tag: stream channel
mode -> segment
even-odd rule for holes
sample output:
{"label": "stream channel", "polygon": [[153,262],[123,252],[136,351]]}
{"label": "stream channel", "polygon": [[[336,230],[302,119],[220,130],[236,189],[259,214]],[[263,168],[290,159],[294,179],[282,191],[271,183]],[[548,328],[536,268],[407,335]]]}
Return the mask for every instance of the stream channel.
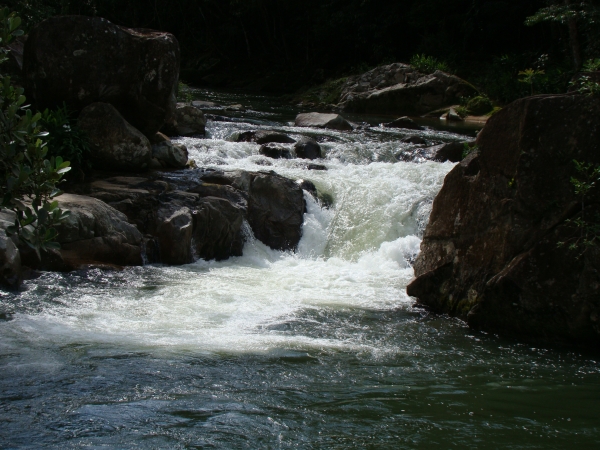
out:
{"label": "stream channel", "polygon": [[[390,130],[375,125],[389,118],[348,116],[351,120],[368,122],[374,126],[351,132],[294,128],[292,124],[298,109],[266,97],[198,90],[195,97],[223,104],[241,103],[249,109],[241,114],[217,109],[208,113],[231,117],[233,121],[208,121],[206,139],[182,138],[198,166],[222,169],[271,170],[290,178],[311,180],[334,204],[324,209],[309,195],[302,240],[296,253],[273,251],[250,236],[242,256],[221,262],[200,261],[179,268],[156,265],[113,271],[94,269],[63,274],[47,273],[26,283],[21,293],[0,292],[0,448],[304,448],[325,449],[502,448],[525,449],[600,448],[600,364],[596,356],[567,349],[544,349],[469,330],[462,322],[416,309],[404,289],[413,276],[412,266],[433,201],[453,163],[398,161],[394,155],[410,144],[400,142],[403,137],[418,134],[431,143],[462,141],[475,130],[430,128],[424,131]],[[258,144],[233,142],[238,133],[256,128],[316,137],[325,152],[327,171],[307,170],[305,160],[272,160],[258,154]]]}

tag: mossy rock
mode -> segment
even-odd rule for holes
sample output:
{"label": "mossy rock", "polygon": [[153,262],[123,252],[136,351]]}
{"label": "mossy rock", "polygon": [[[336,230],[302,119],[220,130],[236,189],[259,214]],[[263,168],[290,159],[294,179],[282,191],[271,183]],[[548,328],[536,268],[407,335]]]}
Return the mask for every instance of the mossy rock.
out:
{"label": "mossy rock", "polygon": [[466,106],[466,108],[471,114],[476,115],[484,115],[488,113],[493,110],[494,106],[488,98],[484,96],[476,96],[469,100]]}

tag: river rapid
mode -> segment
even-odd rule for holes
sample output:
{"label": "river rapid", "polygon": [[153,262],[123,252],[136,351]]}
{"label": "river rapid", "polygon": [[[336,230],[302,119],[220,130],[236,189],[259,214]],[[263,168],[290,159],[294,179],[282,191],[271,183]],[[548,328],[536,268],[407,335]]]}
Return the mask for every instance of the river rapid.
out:
{"label": "river rapid", "polygon": [[[349,117],[373,125],[354,132],[294,128],[293,119],[297,110],[270,98],[198,90],[195,97],[224,104],[242,103],[246,112],[208,111],[233,118],[230,122],[209,120],[206,139],[181,138],[198,166],[219,169],[272,170],[289,178],[311,180],[332,206],[326,207],[308,194],[303,235],[297,253],[276,252],[249,236],[242,256],[221,262],[200,261],[183,267],[148,266],[109,272],[97,269],[66,274],[44,273],[17,293],[0,291],[0,448],[378,448],[400,449],[427,448],[594,448],[600,441],[600,365],[596,356],[565,349],[543,349],[472,331],[459,321],[418,310],[405,292],[433,201],[453,163],[399,162],[394,155],[411,144],[400,143],[403,137],[418,134],[431,143],[461,141],[474,130],[432,127],[420,132],[383,129],[375,125],[391,118]],[[259,155],[257,144],[233,142],[240,132],[258,129],[283,131],[292,136],[309,135],[320,141],[328,171],[307,170],[305,160],[273,160]]]}

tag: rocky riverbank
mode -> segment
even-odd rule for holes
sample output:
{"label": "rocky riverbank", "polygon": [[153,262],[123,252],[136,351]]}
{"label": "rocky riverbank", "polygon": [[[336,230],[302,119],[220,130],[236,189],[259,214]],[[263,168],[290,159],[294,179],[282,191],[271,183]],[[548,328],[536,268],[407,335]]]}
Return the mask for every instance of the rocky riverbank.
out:
{"label": "rocky riverbank", "polygon": [[597,97],[578,95],[533,96],[516,101],[494,116],[478,136],[475,150],[449,173],[435,202],[415,267],[416,278],[407,288],[408,293],[430,309],[462,318],[475,328],[512,336],[531,338],[546,342],[571,342],[597,348],[600,342],[600,251],[597,232],[600,192],[597,188],[598,174],[593,171],[600,163],[600,102]]}

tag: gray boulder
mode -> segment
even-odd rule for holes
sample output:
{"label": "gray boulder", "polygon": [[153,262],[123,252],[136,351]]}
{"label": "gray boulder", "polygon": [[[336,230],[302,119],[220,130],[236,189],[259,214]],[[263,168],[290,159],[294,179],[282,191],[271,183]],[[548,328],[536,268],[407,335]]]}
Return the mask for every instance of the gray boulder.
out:
{"label": "gray boulder", "polygon": [[161,169],[162,167],[169,168],[182,169],[186,167],[188,160],[188,152],[186,146],[178,143],[174,144],[169,140],[152,146],[152,156],[159,162]]}
{"label": "gray boulder", "polygon": [[78,125],[86,134],[89,140],[91,152],[90,156],[95,168],[110,170],[119,170],[133,172],[140,172],[148,169],[152,158],[152,151],[149,140],[139,131],[127,122],[113,106],[107,103],[93,103],[83,109],[79,116]]}
{"label": "gray boulder", "polygon": [[410,118],[406,116],[396,119],[391,122],[382,124],[383,127],[390,128],[398,128],[418,130],[423,130],[424,128],[419,125]]}
{"label": "gray boulder", "polygon": [[179,45],[174,36],[168,33],[142,29],[131,29],[117,26],[102,18],[79,16],[56,16],[39,23],[30,32],[24,50],[23,72],[28,91],[27,97],[40,109],[57,107],[66,102],[70,108],[79,111],[94,102],[112,103],[128,122],[148,136],[154,134],[175,111],[177,82],[179,75]]}
{"label": "gray boulder", "polygon": [[439,71],[429,74],[425,74],[406,64],[396,63],[391,65],[381,66],[361,75],[349,78],[342,90],[339,106],[344,111],[379,114],[420,114],[443,107],[457,104],[461,98],[473,96],[477,92],[473,87],[463,80],[455,76]]}
{"label": "gray boulder", "polygon": [[349,131],[353,129],[352,125],[344,118],[338,114],[325,114],[313,112],[311,113],[304,113],[297,115],[295,122],[295,126],[300,127],[325,128],[345,131]]}
{"label": "gray boulder", "polygon": [[142,235],[135,226],[129,223],[125,215],[100,200],[86,196],[71,194],[64,194],[56,198],[59,203],[60,208],[71,210],[71,215],[56,228],[59,232],[58,241],[61,245],[61,254],[65,264],[71,269],[90,264],[109,264],[123,266],[134,266],[143,264],[142,255]]}

